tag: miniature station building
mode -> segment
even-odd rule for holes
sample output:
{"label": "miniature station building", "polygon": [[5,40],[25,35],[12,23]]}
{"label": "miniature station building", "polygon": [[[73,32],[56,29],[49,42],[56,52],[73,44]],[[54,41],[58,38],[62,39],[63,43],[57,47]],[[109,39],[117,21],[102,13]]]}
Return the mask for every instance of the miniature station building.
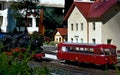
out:
{"label": "miniature station building", "polygon": [[85,43],[89,43],[106,44],[113,44],[117,46],[117,50],[120,50],[120,32],[120,4],[119,0],[98,0],[100,1],[90,2],[81,2],[77,1],[73,2],[73,3],[70,8],[66,14],[64,18],[65,21],[67,21],[68,33],[68,37],[67,35],[68,42],[72,42]]}

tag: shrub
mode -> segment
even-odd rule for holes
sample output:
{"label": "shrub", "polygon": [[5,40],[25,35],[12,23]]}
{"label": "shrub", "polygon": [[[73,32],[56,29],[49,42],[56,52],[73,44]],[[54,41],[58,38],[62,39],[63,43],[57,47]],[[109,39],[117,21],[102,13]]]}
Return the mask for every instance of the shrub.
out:
{"label": "shrub", "polygon": [[[16,52],[13,53],[12,56],[7,55],[5,52],[0,51],[0,75],[47,75],[49,72],[47,68],[45,67],[46,68],[42,67],[37,67],[31,68],[33,67],[28,66],[28,64],[30,60],[32,55],[30,56],[28,56],[28,55],[30,48],[30,44],[29,47],[28,47],[26,52],[23,54],[23,58],[21,59],[18,58],[18,57],[20,53]],[[0,50],[1,48],[3,47],[0,47]],[[0,45],[1,46],[3,45]]]}

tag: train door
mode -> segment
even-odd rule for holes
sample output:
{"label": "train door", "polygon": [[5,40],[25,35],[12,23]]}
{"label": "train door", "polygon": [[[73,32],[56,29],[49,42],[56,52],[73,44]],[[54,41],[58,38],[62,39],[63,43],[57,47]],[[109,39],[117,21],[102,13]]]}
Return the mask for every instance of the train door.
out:
{"label": "train door", "polygon": [[63,52],[62,51],[62,44],[58,44],[57,50],[58,48],[57,57],[59,59],[63,58],[62,57]]}
{"label": "train door", "polygon": [[105,54],[104,56],[104,51],[99,48],[95,49],[95,56],[94,60],[95,58],[94,64],[99,65],[105,64],[105,58],[104,60]]}

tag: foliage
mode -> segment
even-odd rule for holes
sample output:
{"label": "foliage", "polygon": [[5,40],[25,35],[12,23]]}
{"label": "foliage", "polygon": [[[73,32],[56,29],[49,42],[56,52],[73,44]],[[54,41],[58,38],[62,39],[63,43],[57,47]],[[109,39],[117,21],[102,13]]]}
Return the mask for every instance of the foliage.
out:
{"label": "foliage", "polygon": [[[47,75],[49,72],[47,68],[45,67],[40,68],[42,67],[36,67],[32,68],[29,66],[28,65],[28,64],[30,60],[32,55],[28,57],[28,53],[30,49],[30,44],[29,47],[28,46],[27,51],[22,55],[25,56],[21,59],[18,58],[19,54],[18,52],[15,52],[11,55],[13,56],[6,55],[6,53],[1,51],[0,49],[1,52],[0,53],[0,75]],[[0,46],[2,46],[1,44]]]}
{"label": "foliage", "polygon": [[[37,9],[37,2],[40,2],[35,0],[25,0],[25,1],[24,0],[19,0],[19,2],[15,2],[11,4],[10,8],[12,8],[13,11],[14,11],[14,14],[13,14],[14,17],[18,18],[18,17],[22,17],[22,15],[27,15],[28,9],[31,13],[33,13],[31,12],[32,11],[32,9]],[[23,12],[21,12],[21,9]],[[35,15],[36,13],[34,13]],[[35,1],[36,1],[36,2]],[[34,11],[35,12],[35,11]]]}
{"label": "foliage", "polygon": [[[20,0],[17,2],[15,2],[11,4],[10,8],[11,8],[13,12],[12,15],[17,21],[15,22],[18,22],[22,16],[23,17],[25,18],[25,24],[22,25],[25,25],[25,29],[24,32],[27,33],[28,33],[27,26],[29,25],[28,20],[28,16],[27,18],[28,14],[30,17],[31,14],[35,16],[39,15],[39,11],[38,13],[39,10],[35,10],[37,9],[37,3],[40,1],[38,0]],[[16,24],[19,25],[20,28],[20,24]],[[20,23],[20,22],[19,21],[19,23]],[[20,31],[20,30],[19,29],[19,31]]]}
{"label": "foliage", "polygon": [[50,42],[46,41],[45,40],[44,45],[55,46],[56,46],[57,43],[53,41]]}
{"label": "foliage", "polygon": [[[40,15],[38,10],[35,9],[38,9],[43,8],[44,12],[43,10],[44,16],[43,24],[45,25],[45,32],[46,30],[45,34],[46,36],[51,37],[53,36],[51,35],[54,31],[55,29],[59,27],[63,27],[63,15],[64,17],[63,12],[63,8],[48,7],[42,6],[37,6],[38,1],[37,3],[35,2],[34,4],[34,0],[27,0],[23,1],[25,0],[21,0],[18,2],[16,2],[11,5],[11,8],[16,12],[12,15],[17,18],[17,22],[20,23],[20,24],[16,24],[19,25],[21,25],[21,20],[22,21],[20,18],[20,17],[25,16],[26,11],[24,10],[23,13],[19,13],[16,11],[21,11],[22,9],[28,9],[29,11],[28,10],[27,14],[32,13],[33,15],[33,12],[31,11],[35,10],[35,12],[34,12],[37,16],[37,18],[39,18],[39,14]],[[38,21],[37,21],[38,23],[40,22]],[[24,23],[23,25],[25,25]],[[27,1],[29,2],[26,2]],[[31,10],[32,9],[34,10]]]}
{"label": "foliage", "polygon": [[45,32],[46,36],[50,37],[54,37],[50,34],[54,34],[52,33],[54,32],[56,28],[61,27],[63,27],[63,14],[62,10],[64,10],[62,8],[58,8],[48,7],[44,7],[44,23],[46,30],[46,34]]}

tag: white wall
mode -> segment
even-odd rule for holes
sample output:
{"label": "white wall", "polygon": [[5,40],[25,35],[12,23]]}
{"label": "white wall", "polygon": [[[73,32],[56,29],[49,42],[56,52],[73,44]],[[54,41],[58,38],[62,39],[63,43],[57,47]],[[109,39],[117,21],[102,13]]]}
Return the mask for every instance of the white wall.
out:
{"label": "white wall", "polygon": [[40,4],[38,5],[47,6],[58,7],[62,7],[63,9],[65,2],[65,0],[40,0]]}
{"label": "white wall", "polygon": [[[102,43],[102,23],[100,22],[89,22],[89,43],[93,43],[93,40],[91,39],[95,39],[95,43],[99,44]],[[93,23],[95,23],[95,30],[93,30]]]}
{"label": "white wall", "polygon": [[[87,31],[87,21],[86,20],[76,6],[73,11],[69,17],[68,20],[68,42],[71,42],[71,38],[73,38],[73,42],[77,42],[76,40],[78,37],[78,43],[79,41],[80,43],[82,38],[83,40],[83,42],[86,43],[87,43],[87,33],[86,35]],[[81,29],[81,23],[83,23],[83,28],[84,28],[82,32]],[[76,31],[76,23],[78,23],[78,31]],[[73,26],[73,31],[71,31],[71,25],[72,23],[74,27]],[[76,38],[74,37],[77,36]]]}
{"label": "white wall", "polygon": [[102,35],[103,41],[101,42],[106,43],[107,43],[107,39],[112,39],[112,44],[118,45],[116,46],[119,48],[116,48],[120,50],[120,20],[119,22],[120,18],[120,11],[118,14],[113,17],[112,16],[112,20],[111,18],[107,23],[102,26],[103,30],[102,32],[103,34]]}
{"label": "white wall", "polygon": [[[62,41],[62,37],[58,31],[57,33],[56,33],[54,38],[55,42],[61,42]],[[61,41],[60,39],[61,37]]]}
{"label": "white wall", "polygon": [[1,26],[1,30],[4,32],[8,31],[6,30],[7,24],[7,15],[8,9],[4,9],[6,10],[0,11],[0,16],[3,16],[3,20],[1,21],[3,21]]}
{"label": "white wall", "polygon": [[40,0],[40,3],[47,4],[59,4],[63,5],[64,4],[64,0]]}

